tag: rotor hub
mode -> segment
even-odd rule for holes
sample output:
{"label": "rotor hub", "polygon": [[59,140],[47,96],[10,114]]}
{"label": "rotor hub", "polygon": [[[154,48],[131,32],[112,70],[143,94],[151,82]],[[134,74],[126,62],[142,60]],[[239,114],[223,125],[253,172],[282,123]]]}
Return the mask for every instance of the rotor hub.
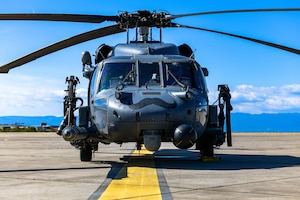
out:
{"label": "rotor hub", "polygon": [[135,13],[132,13],[126,12],[119,15],[119,19],[116,21],[124,28],[129,28],[145,26],[146,27],[164,27],[168,26],[171,22],[171,19],[167,17],[168,15],[167,13],[163,12],[158,12],[160,13],[155,12],[151,12],[147,10],[140,10]]}

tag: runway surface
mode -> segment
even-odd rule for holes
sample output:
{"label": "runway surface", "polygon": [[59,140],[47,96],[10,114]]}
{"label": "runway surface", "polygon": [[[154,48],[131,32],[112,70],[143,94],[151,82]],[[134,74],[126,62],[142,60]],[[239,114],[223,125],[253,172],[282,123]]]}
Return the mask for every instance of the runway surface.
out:
{"label": "runway surface", "polygon": [[68,143],[54,133],[0,133],[0,199],[73,199],[155,199],[300,199],[300,133],[233,133],[233,147],[222,146],[214,152],[223,159],[217,162],[202,162],[198,160],[199,153],[195,150],[178,150],[170,143],[163,143],[160,151],[153,154],[147,151],[134,151],[135,143],[119,145],[114,144],[108,145],[99,144],[99,151],[95,153],[92,162],[80,162],[79,151],[75,149]]}

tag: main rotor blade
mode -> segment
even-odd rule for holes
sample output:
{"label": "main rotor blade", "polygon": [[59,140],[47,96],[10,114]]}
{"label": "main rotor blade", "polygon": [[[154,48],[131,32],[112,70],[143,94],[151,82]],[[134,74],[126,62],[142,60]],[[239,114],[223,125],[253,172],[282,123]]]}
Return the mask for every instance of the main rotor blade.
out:
{"label": "main rotor blade", "polygon": [[186,25],[183,25],[175,23],[171,23],[171,27],[176,27],[193,29],[198,30],[215,33],[229,36],[246,40],[261,44],[279,49],[289,52],[294,53],[300,55],[300,50],[277,44],[261,40],[253,38],[243,36],[230,33],[219,31],[208,29],[197,27],[190,26]]}
{"label": "main rotor blade", "polygon": [[100,23],[106,21],[117,21],[118,17],[116,16],[110,16],[94,15],[90,15],[72,14],[0,14],[0,20],[35,20],[52,21],[56,21],[73,22],[77,22],[96,23]]}
{"label": "main rotor blade", "polygon": [[273,8],[269,9],[250,9],[232,10],[215,11],[201,12],[185,14],[172,15],[166,16],[170,19],[173,19],[182,17],[195,16],[204,15],[219,14],[236,13],[240,13],[257,12],[287,12],[300,11],[300,8]]}
{"label": "main rotor blade", "polygon": [[36,59],[49,54],[60,50],[74,45],[98,38],[110,35],[122,32],[126,31],[125,30],[120,28],[119,25],[111,25],[113,26],[109,26],[102,28],[97,29],[78,35],[72,37],[53,44],[36,51],[18,59],[4,65],[0,67],[0,73],[8,73],[9,70],[32,61]]}

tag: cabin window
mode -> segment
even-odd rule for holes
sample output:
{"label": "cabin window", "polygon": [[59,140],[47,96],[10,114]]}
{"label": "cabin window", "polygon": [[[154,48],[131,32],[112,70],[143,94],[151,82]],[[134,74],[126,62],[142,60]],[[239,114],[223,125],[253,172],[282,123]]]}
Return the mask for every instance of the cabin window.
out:
{"label": "cabin window", "polygon": [[132,63],[106,63],[103,68],[101,75],[99,90],[100,91],[105,89],[114,88],[121,84],[128,85],[135,85],[135,75],[134,64]]}

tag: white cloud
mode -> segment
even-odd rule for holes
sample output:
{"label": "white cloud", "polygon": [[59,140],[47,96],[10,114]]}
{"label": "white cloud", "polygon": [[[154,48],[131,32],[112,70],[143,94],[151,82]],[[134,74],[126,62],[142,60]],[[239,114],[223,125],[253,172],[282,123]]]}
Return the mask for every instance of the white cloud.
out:
{"label": "white cloud", "polygon": [[[63,116],[63,100],[66,93],[62,90],[48,90],[40,89],[36,90],[26,89],[21,90],[16,90],[10,91],[6,94],[0,93],[0,112],[2,116],[13,115],[38,116],[48,115]],[[86,92],[86,88],[81,88],[78,90],[82,93]],[[80,97],[85,98],[85,95]]]}
{"label": "white cloud", "polygon": [[286,85],[278,87],[273,86],[267,87],[256,87],[252,85],[241,85],[234,87],[236,88],[231,88],[231,102],[233,106],[235,112],[258,113],[271,113],[294,112],[300,112],[300,84],[293,84],[291,85]]}
{"label": "white cloud", "polygon": [[[15,81],[10,77],[2,76],[0,82],[0,115],[3,116],[13,115],[36,116],[52,115],[59,116],[63,116],[63,103],[65,92],[66,85],[62,81],[62,85],[55,80],[47,79],[47,80],[36,77],[25,76],[19,77],[13,77]],[[87,88],[78,88],[77,95],[85,100],[86,98]]]}

